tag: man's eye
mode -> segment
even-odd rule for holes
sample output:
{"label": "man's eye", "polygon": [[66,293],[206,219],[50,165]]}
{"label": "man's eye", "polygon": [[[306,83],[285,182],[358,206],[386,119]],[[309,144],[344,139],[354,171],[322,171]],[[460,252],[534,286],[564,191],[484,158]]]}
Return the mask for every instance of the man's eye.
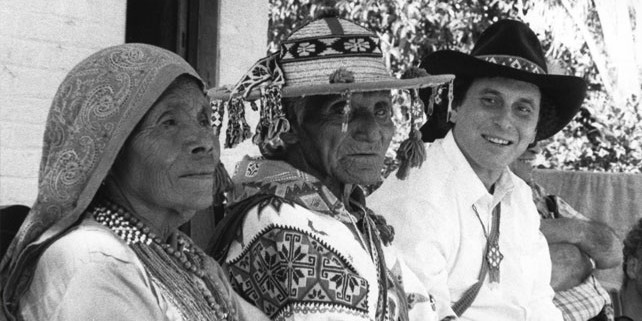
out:
{"label": "man's eye", "polygon": [[497,104],[497,99],[493,97],[482,97],[481,100],[483,104],[488,106],[492,106],[496,104]]}
{"label": "man's eye", "polygon": [[380,107],[375,110],[375,115],[378,117],[388,117],[390,114],[390,108],[384,107]]}
{"label": "man's eye", "polygon": [[205,119],[201,119],[199,123],[201,123],[199,124],[205,127],[209,127],[210,126],[210,122],[208,118],[203,118]]}
{"label": "man's eye", "polygon": [[530,114],[534,111],[533,110],[530,106],[524,105],[519,105],[518,107],[517,105],[517,110],[522,114]]}
{"label": "man's eye", "polygon": [[345,111],[346,103],[345,101],[341,102],[338,102],[334,104],[330,107],[330,113],[333,114],[338,114],[343,115]]}

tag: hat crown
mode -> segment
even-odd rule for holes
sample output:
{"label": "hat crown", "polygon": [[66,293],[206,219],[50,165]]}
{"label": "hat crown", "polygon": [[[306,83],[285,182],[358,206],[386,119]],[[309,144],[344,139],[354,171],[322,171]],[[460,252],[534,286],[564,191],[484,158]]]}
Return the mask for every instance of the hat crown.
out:
{"label": "hat crown", "polygon": [[368,36],[376,36],[373,32],[351,21],[337,17],[327,17],[311,21],[295,30],[283,41],[285,42],[292,42],[300,39],[333,36],[337,36],[349,34]]}
{"label": "hat crown", "polygon": [[483,32],[471,52],[471,56],[506,56],[519,57],[537,65],[546,73],[548,73],[547,69],[546,60],[539,40],[534,32],[525,24],[519,21],[513,20],[502,20],[492,25]]}

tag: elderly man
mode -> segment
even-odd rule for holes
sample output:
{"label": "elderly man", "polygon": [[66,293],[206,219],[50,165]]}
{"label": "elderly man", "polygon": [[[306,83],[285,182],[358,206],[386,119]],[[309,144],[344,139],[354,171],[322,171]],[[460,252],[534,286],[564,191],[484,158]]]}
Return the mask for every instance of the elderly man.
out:
{"label": "elderly man", "polygon": [[411,171],[407,181],[389,179],[369,197],[373,210],[384,214],[396,231],[395,244],[403,253],[410,268],[415,271],[437,300],[441,317],[454,312],[463,320],[562,320],[562,314],[553,304],[553,290],[550,285],[551,263],[547,243],[539,229],[539,216],[532,200],[530,187],[508,170],[508,165],[520,156],[532,142],[549,137],[564,127],[578,110],[585,95],[586,85],[580,78],[547,74],[544,55],[537,37],[525,24],[516,21],[504,20],[496,23],[483,32],[470,55],[453,51],[439,51],[428,56],[424,65],[431,74],[454,73],[456,77],[452,100],[453,110],[448,112],[453,128],[446,136],[426,147],[427,159],[420,169]]}
{"label": "elderly man", "polygon": [[[387,245],[392,239],[392,230],[365,205],[363,192],[359,185],[374,184],[380,180],[385,153],[394,133],[390,88],[420,88],[451,80],[452,76],[426,76],[402,80],[391,77],[384,66],[376,35],[350,21],[330,17],[315,20],[298,29],[283,42],[281,52],[256,64],[230,94],[212,94],[238,107],[236,98],[261,99],[261,120],[255,137],[265,158],[245,158],[237,166],[233,179],[235,186],[231,195],[229,211],[217,231],[212,252],[227,268],[232,285],[240,295],[276,320],[436,320],[434,303],[419,281]],[[279,107],[282,93],[283,111]]]}
{"label": "elderly man", "polygon": [[554,303],[562,312],[566,321],[585,321],[590,319],[595,320],[613,320],[611,301],[608,293],[595,278],[592,274],[595,268],[600,269],[612,268],[621,264],[622,256],[620,249],[620,242],[613,229],[602,223],[591,221],[573,208],[559,196],[547,194],[543,187],[535,182],[533,178],[533,164],[541,149],[535,142],[516,160],[510,166],[511,171],[524,180],[533,189],[533,200],[542,219],[540,229],[548,241],[552,262],[552,275],[551,284],[556,293],[554,299]]}

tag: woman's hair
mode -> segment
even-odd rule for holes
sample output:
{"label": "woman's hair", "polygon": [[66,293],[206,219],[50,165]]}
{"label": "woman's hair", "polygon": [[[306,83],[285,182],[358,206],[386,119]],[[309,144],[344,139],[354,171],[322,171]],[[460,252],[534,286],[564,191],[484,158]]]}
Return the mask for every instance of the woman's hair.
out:
{"label": "woman's hair", "polygon": [[623,266],[625,282],[627,278],[626,269],[628,260],[633,257],[638,259],[642,259],[639,255],[642,248],[642,219],[639,219],[633,227],[627,234],[623,242]]}

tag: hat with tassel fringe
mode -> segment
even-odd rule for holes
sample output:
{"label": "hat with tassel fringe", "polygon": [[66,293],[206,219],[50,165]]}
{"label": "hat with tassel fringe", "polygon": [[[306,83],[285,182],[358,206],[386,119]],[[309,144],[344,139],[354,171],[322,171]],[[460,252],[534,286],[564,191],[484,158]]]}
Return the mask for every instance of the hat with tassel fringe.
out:
{"label": "hat with tassel fringe", "polygon": [[[281,98],[336,94],[345,95],[349,103],[351,93],[397,89],[410,89],[414,92],[411,115],[413,128],[408,142],[402,143],[400,161],[404,167],[418,167],[424,159],[418,122],[423,120],[423,105],[416,92],[418,88],[433,87],[453,80],[454,75],[443,75],[433,76],[425,72],[414,72],[401,79],[391,76],[384,63],[382,51],[379,46],[379,37],[373,32],[350,21],[335,17],[326,17],[313,20],[297,29],[282,43],[278,52],[261,59],[256,62],[234,87],[219,87],[208,90],[214,109],[214,124],[219,132],[225,107],[229,110],[229,122],[226,136],[225,147],[229,148],[252,136],[244,115],[244,102],[249,102],[254,110],[260,110],[260,119],[252,141],[258,145],[281,145],[280,134],[289,131],[290,127],[281,104]],[[347,131],[348,117],[346,117],[341,131]],[[344,113],[348,115],[351,107],[348,102]],[[421,103],[420,109],[414,106]]]}

